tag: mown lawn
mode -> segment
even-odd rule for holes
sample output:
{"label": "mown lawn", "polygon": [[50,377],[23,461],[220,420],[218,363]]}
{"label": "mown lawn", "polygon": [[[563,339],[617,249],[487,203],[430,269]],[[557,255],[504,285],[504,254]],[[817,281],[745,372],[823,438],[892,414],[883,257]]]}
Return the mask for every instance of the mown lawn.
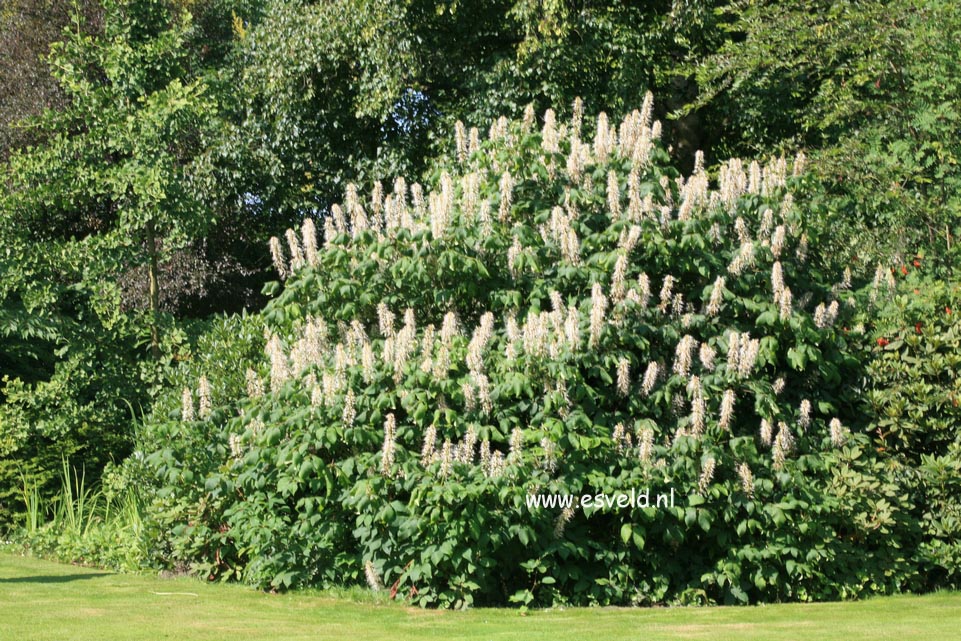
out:
{"label": "mown lawn", "polygon": [[210,585],[189,578],[163,579],[150,576],[120,575],[0,553],[0,638],[4,641],[74,640],[125,641],[168,639],[197,640],[324,640],[328,639],[389,640],[432,638],[486,640],[641,639],[645,640],[708,639],[715,641],[793,640],[840,641],[895,639],[899,641],[957,639],[961,628],[961,594],[944,594],[871,599],[865,602],[732,608],[574,609],[539,611],[522,616],[515,610],[476,609],[468,612],[426,611],[395,604],[362,603],[351,599],[309,594],[268,595],[240,586]]}

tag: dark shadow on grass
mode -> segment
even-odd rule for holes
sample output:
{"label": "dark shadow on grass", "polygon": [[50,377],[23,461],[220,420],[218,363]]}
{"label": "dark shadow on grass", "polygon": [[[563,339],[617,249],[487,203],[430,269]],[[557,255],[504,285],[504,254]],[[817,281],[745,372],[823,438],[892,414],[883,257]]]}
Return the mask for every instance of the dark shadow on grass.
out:
{"label": "dark shadow on grass", "polygon": [[47,584],[65,583],[80,580],[110,576],[110,573],[86,573],[82,574],[56,575],[43,575],[7,578],[0,578],[0,584],[32,583]]}

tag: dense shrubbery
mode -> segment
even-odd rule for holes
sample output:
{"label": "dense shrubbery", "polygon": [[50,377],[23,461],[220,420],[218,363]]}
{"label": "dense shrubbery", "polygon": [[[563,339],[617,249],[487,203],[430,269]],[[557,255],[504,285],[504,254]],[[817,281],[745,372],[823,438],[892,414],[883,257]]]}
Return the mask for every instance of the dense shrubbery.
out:
{"label": "dense shrubbery", "polygon": [[[921,586],[914,550],[921,540],[912,501],[872,441],[856,402],[864,374],[856,352],[863,337],[847,333],[854,302],[848,277],[820,272],[816,229],[790,191],[801,184],[801,167],[774,158],[767,166],[730,161],[711,179],[700,163],[686,179],[670,168],[647,105],[614,129],[602,115],[589,138],[578,120],[561,126],[550,111],[539,129],[531,112],[522,123],[496,122],[483,146],[475,132],[458,131],[456,163],[434,176],[431,193],[398,179],[388,196],[378,184],[364,201],[351,187],[343,208],[334,207],[319,247],[311,221],[271,247],[284,282],[264,311],[210,343],[212,358],[192,371],[184,393],[168,396],[145,429],[148,464],[158,477],[151,513],[166,536],[155,552],[163,562],[267,587],[366,582],[390,587],[419,604],[738,602],[840,598]],[[531,510],[524,499],[531,493],[607,494],[645,488],[679,493],[676,508],[654,510]]]}
{"label": "dense shrubbery", "polygon": [[[0,314],[5,326],[0,330],[6,350],[0,360],[3,369],[0,390],[0,531],[8,529],[25,508],[22,498],[23,478],[47,499],[58,493],[63,461],[68,458],[75,467],[85,471],[89,482],[96,483],[105,464],[120,461],[130,452],[133,442],[132,417],[147,401],[151,376],[141,376],[148,368],[137,363],[137,336],[130,323],[110,307],[113,301],[107,295],[99,300],[85,287],[61,287],[59,283],[44,282],[14,315]],[[16,279],[34,281],[37,277],[30,265],[20,264],[15,275],[11,269],[5,272],[7,283]],[[61,269],[68,269],[63,259]]]}
{"label": "dense shrubbery", "polygon": [[910,495],[915,507],[915,517],[924,534],[917,558],[928,588],[947,583],[957,585],[961,568],[961,500],[961,434],[958,429],[961,418],[961,380],[957,377],[961,360],[961,326],[954,311],[960,301],[958,284],[951,285],[932,277],[925,258],[917,255],[892,269],[899,282],[897,294],[876,308],[877,313],[869,317],[872,330],[864,352],[872,354],[867,370],[868,388],[861,399],[865,414],[872,418],[866,428]]}

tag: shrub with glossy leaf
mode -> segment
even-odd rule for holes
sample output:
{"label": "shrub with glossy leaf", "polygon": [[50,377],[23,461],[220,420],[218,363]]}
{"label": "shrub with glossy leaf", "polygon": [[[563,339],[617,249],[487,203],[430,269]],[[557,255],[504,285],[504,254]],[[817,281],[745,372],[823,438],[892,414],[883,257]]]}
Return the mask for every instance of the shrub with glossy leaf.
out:
{"label": "shrub with glossy leaf", "polygon": [[957,586],[961,580],[961,435],[958,428],[961,423],[961,323],[954,310],[959,308],[961,286],[933,277],[926,257],[918,255],[890,269],[897,283],[897,291],[870,309],[870,333],[862,350],[870,354],[866,371],[870,385],[861,399],[865,414],[871,418],[866,429],[899,477],[905,493],[910,493],[915,507],[915,518],[923,533],[923,540],[916,553],[927,588]]}
{"label": "shrub with glossy leaf", "polygon": [[[911,578],[909,507],[860,428],[850,386],[860,367],[840,326],[851,312],[846,287],[816,268],[817,236],[790,191],[801,179],[801,164],[727,162],[709,175],[700,161],[686,178],[671,168],[648,104],[614,128],[602,114],[587,132],[576,104],[574,121],[561,125],[549,111],[538,125],[531,111],[520,123],[495,122],[486,141],[459,126],[455,159],[424,188],[397,178],[389,194],[379,183],[364,197],[350,186],[343,207],[332,207],[319,242],[311,221],[270,246],[283,281],[269,288],[273,300],[259,316],[246,319],[247,335],[223,337],[209,348],[227,358],[218,371],[196,368],[186,389],[170,394],[144,432],[159,485],[154,506],[165,562],[190,564],[204,574],[275,588],[367,582],[422,605],[713,602],[831,599],[904,589]],[[675,505],[661,509],[530,508],[533,494],[612,495],[633,489],[675,493]]]}

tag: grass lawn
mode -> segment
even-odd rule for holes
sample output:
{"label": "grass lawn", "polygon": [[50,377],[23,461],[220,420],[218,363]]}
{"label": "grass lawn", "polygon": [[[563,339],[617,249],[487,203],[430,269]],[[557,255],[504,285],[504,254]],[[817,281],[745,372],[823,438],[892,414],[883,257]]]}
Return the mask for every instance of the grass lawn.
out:
{"label": "grass lawn", "polygon": [[269,595],[236,585],[213,585],[190,579],[161,579],[150,576],[120,575],[33,559],[0,552],[0,637],[3,641],[220,640],[263,640],[268,641],[345,639],[394,641],[420,638],[496,640],[637,639],[649,640],[706,639],[713,641],[795,640],[842,641],[895,639],[899,641],[958,639],[961,616],[961,594],[876,598],[864,602],[750,607],[628,609],[618,608],[537,611],[522,617],[516,610],[428,611],[387,603],[363,602],[317,594]]}

